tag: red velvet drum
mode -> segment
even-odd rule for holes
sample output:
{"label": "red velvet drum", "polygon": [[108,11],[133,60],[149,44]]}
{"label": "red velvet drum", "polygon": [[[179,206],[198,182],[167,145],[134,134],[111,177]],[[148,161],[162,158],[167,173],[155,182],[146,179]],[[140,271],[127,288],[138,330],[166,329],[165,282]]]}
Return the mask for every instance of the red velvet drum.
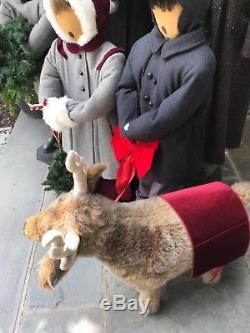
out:
{"label": "red velvet drum", "polygon": [[243,204],[239,198],[230,187],[220,182],[217,182],[200,186],[171,193],[162,196],[162,198],[168,202],[176,212],[181,219],[187,230],[193,247],[193,263],[192,276],[196,277],[210,270],[224,265],[244,255],[248,249],[250,237],[249,220],[247,212]]}

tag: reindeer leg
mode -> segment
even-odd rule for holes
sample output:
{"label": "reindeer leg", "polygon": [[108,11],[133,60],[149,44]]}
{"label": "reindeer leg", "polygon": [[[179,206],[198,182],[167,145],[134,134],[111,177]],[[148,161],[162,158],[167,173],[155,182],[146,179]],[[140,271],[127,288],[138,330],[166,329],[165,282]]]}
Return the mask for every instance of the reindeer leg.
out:
{"label": "reindeer leg", "polygon": [[38,277],[39,275],[39,284],[41,288],[46,289],[53,289],[53,288],[57,283],[60,278],[61,278],[62,272],[60,269],[60,260],[52,259],[47,255],[45,255],[42,259],[39,266]]}
{"label": "reindeer leg", "polygon": [[140,303],[143,302],[143,307],[150,302],[147,310],[146,315],[154,314],[158,312],[160,304],[160,294],[161,290],[159,287],[158,289],[154,289],[140,290],[139,293],[140,293],[139,296]]}

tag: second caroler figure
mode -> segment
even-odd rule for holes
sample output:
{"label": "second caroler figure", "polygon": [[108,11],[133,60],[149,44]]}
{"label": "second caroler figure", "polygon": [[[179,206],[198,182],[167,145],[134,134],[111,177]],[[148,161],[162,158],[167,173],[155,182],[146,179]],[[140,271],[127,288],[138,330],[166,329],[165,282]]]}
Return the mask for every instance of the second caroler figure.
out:
{"label": "second caroler figure", "polygon": [[138,193],[138,198],[146,198],[199,184],[202,180],[202,169],[204,161],[205,139],[205,131],[212,98],[215,67],[215,59],[206,39],[203,28],[200,23],[206,13],[208,5],[208,0],[151,0],[149,1],[156,23],[155,28],[147,35],[135,43],[130,54],[118,87],[117,104],[120,127],[122,135],[131,140],[131,145],[138,140],[144,142],[159,141],[159,148],[155,155],[151,170],[140,181]]}
{"label": "second caroler figure", "polygon": [[56,132],[62,132],[62,146],[67,151],[73,149],[83,156],[88,165],[100,162],[105,163],[109,166],[103,174],[104,193],[115,199],[114,184],[116,176],[117,166],[110,143],[113,128],[117,121],[115,110],[115,92],[124,66],[125,58],[123,50],[104,40],[102,34],[107,25],[110,13],[115,9],[116,4],[109,0],[68,0],[44,0],[44,8],[48,18],[59,38],[54,41],[44,63],[41,74],[39,94],[40,101],[44,103],[43,114],[44,121]]}

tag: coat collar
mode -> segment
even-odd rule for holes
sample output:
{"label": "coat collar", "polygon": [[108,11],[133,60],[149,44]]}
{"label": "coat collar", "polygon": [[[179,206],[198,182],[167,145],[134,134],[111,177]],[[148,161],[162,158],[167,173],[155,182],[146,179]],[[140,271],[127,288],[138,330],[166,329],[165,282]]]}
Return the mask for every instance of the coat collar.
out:
{"label": "coat collar", "polygon": [[199,28],[189,33],[181,35],[174,39],[165,39],[157,27],[154,27],[151,33],[152,45],[152,52],[155,53],[161,52],[161,56],[164,60],[177,54],[183,53],[192,49],[196,48],[201,45],[207,43],[203,29]]}
{"label": "coat collar", "polygon": [[[104,42],[104,40],[102,36],[100,35],[98,35],[95,37],[88,43],[84,46],[80,46],[77,44],[70,43],[66,43],[67,50],[71,53],[75,53],[88,52],[92,52],[101,46]],[[68,56],[64,48],[64,41],[60,38],[58,38],[57,41],[57,49],[61,56],[67,60],[68,58]]]}
{"label": "coat collar", "polygon": [[98,34],[89,42],[83,46],[79,46],[78,44],[74,43],[67,43],[67,48],[69,52],[73,53],[88,52],[92,52],[101,46],[104,42],[104,38],[100,35]]}

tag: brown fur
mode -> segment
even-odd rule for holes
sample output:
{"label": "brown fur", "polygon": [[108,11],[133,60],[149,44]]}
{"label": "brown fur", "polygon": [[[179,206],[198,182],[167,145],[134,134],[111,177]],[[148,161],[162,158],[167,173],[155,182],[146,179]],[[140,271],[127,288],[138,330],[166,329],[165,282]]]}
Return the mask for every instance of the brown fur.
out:
{"label": "brown fur", "polygon": [[250,203],[250,182],[241,182],[233,185],[232,188],[238,195],[241,199],[244,204],[247,205]]}
{"label": "brown fur", "polygon": [[44,256],[40,263],[39,275],[39,279],[40,287],[46,289],[52,289],[53,287],[57,282],[60,276],[60,260],[55,260],[50,258],[46,255],[47,256]]}
{"label": "brown fur", "polygon": [[[62,194],[55,202],[42,212],[27,220],[24,229],[25,236],[33,240],[41,240],[42,235],[53,228],[65,233],[71,230],[75,231],[81,238],[78,254],[80,256],[93,256],[99,259],[120,279],[138,290],[141,298],[151,300],[148,313],[154,313],[158,311],[160,296],[160,288],[168,281],[191,269],[192,263],[192,247],[186,230],[175,211],[161,198],[156,198],[130,203],[116,203],[98,195],[86,194],[77,199],[71,192],[67,194]],[[49,259],[46,255],[41,264],[39,274],[41,287],[51,288],[58,280],[60,272],[58,261]],[[104,165],[100,165],[88,171],[88,178],[92,180],[91,189],[95,185],[97,178],[103,170]],[[204,277],[204,282],[211,282],[211,274],[207,273]]]}

